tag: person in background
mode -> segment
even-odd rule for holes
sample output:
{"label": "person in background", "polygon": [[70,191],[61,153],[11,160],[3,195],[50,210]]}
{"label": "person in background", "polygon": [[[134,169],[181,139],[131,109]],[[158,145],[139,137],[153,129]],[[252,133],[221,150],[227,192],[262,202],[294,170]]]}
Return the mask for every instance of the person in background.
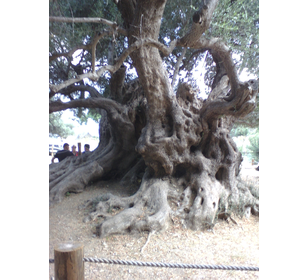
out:
{"label": "person in background", "polygon": [[84,150],[86,150],[82,153],[90,152],[90,145],[89,144],[85,144],[84,146]]}
{"label": "person in background", "polygon": [[77,153],[76,147],[74,144],[72,147],[72,153],[76,156],[78,156],[78,151]]}
{"label": "person in background", "polygon": [[54,163],[54,159],[57,158],[59,161],[60,162],[66,158],[66,157],[70,156],[74,156],[74,154],[70,151],[69,150],[69,144],[67,143],[66,142],[63,146],[63,150],[57,152],[52,159],[52,163]]}

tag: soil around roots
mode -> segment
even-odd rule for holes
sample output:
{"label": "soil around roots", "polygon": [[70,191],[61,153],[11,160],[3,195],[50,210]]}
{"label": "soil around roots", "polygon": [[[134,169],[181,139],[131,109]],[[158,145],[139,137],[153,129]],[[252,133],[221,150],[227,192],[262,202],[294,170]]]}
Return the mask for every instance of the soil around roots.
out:
{"label": "soil around roots", "polygon": [[[193,230],[213,229],[218,218],[222,218],[226,219],[230,218],[233,212],[249,218],[251,213],[258,216],[258,189],[249,187],[243,180],[239,180],[237,189],[230,194],[216,181],[212,182],[205,177],[201,177],[197,180],[203,181],[196,187],[182,185],[172,177],[166,177],[157,179],[153,178],[146,172],[138,190],[133,194],[126,196],[115,195],[111,192],[105,193],[91,200],[87,201],[78,208],[83,209],[87,209],[91,212],[82,220],[85,222],[96,220],[98,217],[103,219],[96,229],[96,235],[102,238],[116,234],[131,234],[138,232],[146,231],[151,233],[156,232],[164,232],[177,218],[181,223],[184,228],[189,228]],[[223,197],[222,195],[229,195],[229,197]]]}
{"label": "soil around roots", "polygon": [[[50,206],[49,217],[49,258],[54,259],[54,248],[58,243],[68,241],[78,241],[84,244],[84,256],[111,259],[174,263],[231,265],[242,266],[259,266],[259,216],[252,216],[248,219],[233,215],[232,218],[237,222],[219,220],[213,230],[198,230],[184,229],[181,220],[174,217],[169,226],[163,233],[153,233],[145,247],[149,233],[145,231],[139,232],[135,231],[133,234],[115,235],[98,238],[96,228],[105,219],[99,216],[95,219],[87,222],[82,221],[92,212],[91,207],[79,208],[87,201],[93,201],[98,197],[108,193],[118,197],[130,197],[136,193],[136,188],[125,188],[117,181],[104,181],[90,186],[81,193],[69,193],[60,203]],[[85,279],[151,279],[155,278],[162,279],[259,279],[259,272],[239,271],[226,271],[187,269],[174,269],[98,264],[86,262],[85,267]],[[244,176],[246,181],[258,184],[258,177]],[[49,264],[49,277],[54,277],[54,264]],[[109,214],[114,215],[118,210],[112,209]]]}

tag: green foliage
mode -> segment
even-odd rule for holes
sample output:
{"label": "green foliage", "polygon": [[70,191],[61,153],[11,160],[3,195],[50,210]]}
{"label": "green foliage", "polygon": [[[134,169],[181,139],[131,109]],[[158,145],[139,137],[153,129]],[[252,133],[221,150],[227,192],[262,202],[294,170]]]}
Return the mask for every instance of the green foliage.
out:
{"label": "green foliage", "polygon": [[74,126],[71,124],[64,124],[61,118],[61,113],[58,112],[56,113],[49,114],[49,135],[54,137],[58,136],[62,138],[66,138],[71,135],[74,135],[73,128]]}
{"label": "green foliage", "polygon": [[[237,62],[239,72],[246,68],[250,74],[254,74],[258,75],[259,71],[259,2],[250,0],[237,0],[233,1],[227,0],[221,0],[218,4],[214,13],[210,27],[206,34],[207,38],[218,37],[222,38],[231,49]],[[160,41],[167,43],[184,35],[188,30],[192,21],[192,15],[199,7],[201,1],[190,1],[189,5],[187,1],[182,0],[178,1],[168,1],[166,5],[162,21],[160,37]],[[204,51],[196,51],[188,48],[180,70],[188,71],[186,75],[190,82],[194,82],[192,72],[194,66],[202,61],[206,70],[206,74],[204,77],[205,84],[210,87],[212,83],[215,73],[215,64],[211,56]],[[170,76],[172,76],[174,66],[183,48],[176,48],[170,56],[164,59]]]}
{"label": "green foliage", "polygon": [[[50,22],[49,25],[49,51],[50,55],[58,53],[65,53],[80,45],[86,45],[90,43],[97,32],[103,31],[106,26],[98,23],[68,23]],[[101,0],[58,0],[49,2],[49,12],[50,16],[68,17],[98,17],[107,19],[121,24],[122,20],[116,6],[113,1]],[[58,84],[78,74],[87,72],[91,70],[91,60],[92,56],[91,51],[85,50],[80,50],[71,57],[60,57],[50,63],[49,79],[51,84]],[[99,41],[96,50],[96,66],[99,67],[108,63],[108,47],[113,38],[108,36]],[[87,123],[88,118],[92,118],[93,120],[98,122],[101,116],[95,109],[78,108],[72,110],[80,123]],[[80,84],[85,84],[96,88],[103,97],[108,97],[109,87],[109,80],[110,76],[108,73],[99,79],[97,83],[89,81],[81,81]],[[124,50],[124,40],[123,36],[119,36],[116,40],[115,51],[115,58],[119,56]],[[71,99],[78,99],[87,98],[87,92],[76,91],[67,96]],[[58,93],[53,100],[64,99]],[[69,98],[64,98],[67,102]]]}
{"label": "green foliage", "polygon": [[[249,73],[259,74],[259,2],[250,0],[223,0],[218,3],[209,29],[206,34],[207,37],[220,37],[230,46],[235,57],[239,71],[247,68]],[[106,26],[96,23],[67,23],[49,22],[49,54],[68,52],[78,45],[85,45],[91,42],[97,32],[103,31]],[[122,24],[121,16],[113,0],[58,0],[49,2],[49,12],[51,16],[72,17],[100,17]],[[167,1],[161,24],[159,40],[167,45],[173,40],[181,37],[189,30],[194,12],[199,9],[200,0],[178,1]],[[73,57],[61,57],[50,62],[50,83],[58,84],[77,75],[77,68],[84,73],[91,70],[91,51],[83,50],[78,52],[78,58],[73,61]],[[205,50],[197,51],[188,48],[180,69],[186,73],[186,77],[190,83],[194,83],[193,69],[196,64],[203,63],[206,71],[204,78],[205,84],[210,87],[215,75],[215,64],[209,52]],[[114,58],[119,57],[128,44],[126,38],[117,34],[115,38],[107,36],[98,42],[96,52],[96,66],[99,67],[108,63],[108,49],[110,43],[115,39],[115,50]],[[96,84],[89,81],[85,82],[94,87],[105,97],[109,97],[109,82],[110,76],[107,72]],[[170,78],[173,74],[175,64],[183,49],[176,48],[173,53],[163,59]],[[85,122],[89,116],[97,121],[99,117],[94,110],[73,110],[81,122]],[[85,92],[73,92],[70,97],[74,99],[85,98]],[[125,64],[129,69],[133,68],[131,59],[127,57]],[[127,73],[126,82],[136,77],[132,74]],[[79,84],[86,83],[83,81]]]}
{"label": "green foliage", "polygon": [[97,109],[90,108],[85,110],[84,108],[74,108],[76,109],[72,109],[76,118],[75,120],[81,125],[83,124],[87,124],[88,119],[90,118],[95,121],[98,122],[100,121],[101,117],[101,115],[95,110]]}
{"label": "green foliage", "polygon": [[237,147],[240,153],[243,153],[243,146],[244,145],[240,146]]}
{"label": "green foliage", "polygon": [[249,114],[242,119],[237,119],[234,127],[243,126],[245,126],[251,128],[258,128],[259,126],[259,93],[256,98],[256,108]]}
{"label": "green foliage", "polygon": [[[172,40],[180,38],[186,34],[189,30],[192,19],[193,14],[198,8],[200,1],[195,0],[191,0],[189,4],[185,1],[181,0],[182,1],[167,1],[161,23],[161,27],[160,31],[159,40],[165,44],[169,44]],[[176,48],[169,56],[164,58],[164,62],[166,63],[166,67],[170,77],[173,75],[173,70],[178,58],[182,52],[182,48]],[[193,69],[194,64],[198,58],[198,56],[194,56],[191,60],[186,60],[185,70],[190,71]],[[188,49],[185,56],[187,58],[191,57],[194,51],[193,49]]]}
{"label": "green foliage", "polygon": [[[98,31],[99,33],[107,26],[96,23],[66,23],[50,22],[49,28],[50,34],[50,53],[56,52],[62,52],[70,50],[79,45],[90,43]],[[75,17],[95,17],[104,18],[121,24],[122,20],[120,15],[113,1],[91,0],[73,0],[68,1],[64,0],[60,0],[56,1],[50,1],[50,16]],[[107,62],[108,45],[114,39],[111,37],[106,37],[99,41],[96,49],[97,61],[97,65],[102,65]],[[89,70],[91,65],[91,53],[88,51],[83,51],[80,57],[79,65],[81,65]],[[116,49],[119,55],[123,50],[124,38],[121,36],[115,40],[117,40]],[[69,66],[69,61],[65,60],[66,65]]]}
{"label": "green foliage", "polygon": [[248,128],[244,126],[240,125],[241,126],[237,126],[232,129],[230,133],[230,136],[233,137],[243,136],[247,136],[250,132],[249,128]]}
{"label": "green foliage", "polygon": [[259,131],[257,131],[257,133],[251,137],[249,139],[250,144],[247,148],[251,153],[250,157],[256,161],[257,162],[259,162]]}
{"label": "green foliage", "polygon": [[[50,16],[68,17],[72,18],[77,17],[97,17],[106,18],[109,20],[121,23],[121,18],[113,1],[91,0],[58,0],[49,2],[49,12]],[[50,33],[62,39],[59,45],[71,48],[89,41],[97,31],[101,31],[105,27],[101,24],[93,23],[60,23],[50,22]],[[54,50],[53,45],[51,45],[52,50]]]}
{"label": "green foliage", "polygon": [[210,37],[221,37],[238,57],[239,61],[239,69],[240,73],[246,67],[250,73],[258,75],[259,73],[259,1],[247,0],[237,0],[233,1],[227,0],[223,0],[219,2],[214,14],[213,20],[208,35]]}

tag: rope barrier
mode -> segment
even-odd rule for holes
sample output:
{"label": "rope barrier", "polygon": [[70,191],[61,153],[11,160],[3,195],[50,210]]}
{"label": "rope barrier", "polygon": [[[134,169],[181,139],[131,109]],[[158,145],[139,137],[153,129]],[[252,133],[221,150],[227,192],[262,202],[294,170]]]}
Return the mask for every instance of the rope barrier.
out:
{"label": "rope barrier", "polygon": [[[98,258],[84,257],[83,260],[85,262],[99,263],[112,264],[125,265],[140,266],[157,267],[174,268],[195,269],[204,269],[225,270],[230,270],[251,271],[259,271],[259,267],[254,267],[236,266],[214,265],[199,265],[189,264],[165,263],[157,262],[159,263],[151,262],[130,261],[122,260],[113,260],[101,258]],[[54,259],[49,259],[49,263],[54,263]]]}

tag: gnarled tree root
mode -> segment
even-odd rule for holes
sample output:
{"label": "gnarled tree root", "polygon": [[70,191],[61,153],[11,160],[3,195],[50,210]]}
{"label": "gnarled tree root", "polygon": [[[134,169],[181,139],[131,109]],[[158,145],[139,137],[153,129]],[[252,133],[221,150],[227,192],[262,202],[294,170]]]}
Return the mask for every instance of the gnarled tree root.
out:
{"label": "gnarled tree root", "polygon": [[71,167],[73,168],[67,168],[63,177],[61,181],[57,180],[50,183],[50,187],[49,196],[50,204],[60,202],[64,196],[66,192],[82,192],[86,186],[90,181],[98,178],[102,175],[104,171],[102,167],[95,161],[94,161],[86,166],[83,166],[79,168]]}
{"label": "gnarled tree root", "polygon": [[[248,189],[240,183],[234,186],[233,190],[226,189],[219,181],[203,174],[198,175],[196,181],[191,181],[192,184],[185,187],[176,183],[169,178],[160,179],[150,178],[146,172],[139,189],[135,194],[129,197],[119,197],[108,193],[93,201],[87,202],[86,207],[95,202],[96,200],[95,211],[89,214],[83,221],[94,220],[97,216],[102,216],[106,219],[97,227],[97,235],[102,238],[114,234],[124,234],[143,231],[158,232],[165,230],[174,216],[181,220],[184,227],[196,230],[213,229],[218,214],[224,211],[228,214],[231,207],[240,209],[242,213],[251,209],[252,213],[258,208],[258,199],[253,196]],[[110,213],[114,208],[121,211],[114,215]],[[176,206],[171,208],[172,203]]]}
{"label": "gnarled tree root", "polygon": [[[149,231],[149,232],[165,230],[169,224],[170,216],[169,218],[170,209],[167,198],[168,193],[169,181],[161,179],[146,179],[144,178],[137,193],[130,197],[119,197],[109,194],[102,196],[96,207],[96,211],[91,213],[85,220],[86,221],[90,220],[98,216],[104,216],[105,220],[97,227],[97,234],[102,238],[114,234],[123,234],[133,232]],[[115,209],[123,209],[121,212],[113,216],[110,216],[111,209]]]}

